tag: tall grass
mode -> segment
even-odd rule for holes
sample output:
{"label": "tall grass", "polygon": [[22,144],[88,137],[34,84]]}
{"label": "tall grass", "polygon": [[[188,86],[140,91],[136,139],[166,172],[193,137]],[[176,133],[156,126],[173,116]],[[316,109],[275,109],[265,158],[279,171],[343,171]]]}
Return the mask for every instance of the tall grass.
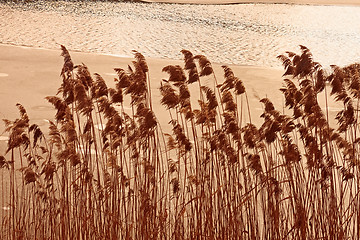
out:
{"label": "tall grass", "polygon": [[[154,112],[149,85],[149,71],[145,58],[139,52],[134,52],[135,59],[127,70],[116,68],[115,88],[110,88],[99,74],[91,74],[85,64],[75,66],[67,49],[62,45],[63,67],[61,73],[62,83],[56,96],[45,97],[57,110],[45,134],[37,125],[32,124],[23,106],[18,104],[20,117],[13,121],[4,119],[9,137],[7,152],[0,159],[2,182],[2,223],[1,239],[356,239],[360,237],[359,176],[359,131],[360,65],[354,64],[343,68],[332,66],[332,71],[325,71],[320,64],[314,61],[309,49],[301,45],[300,54],[288,52],[278,57],[285,67],[285,78],[282,90],[286,109],[277,110],[269,98],[260,99],[263,104],[263,124],[256,126],[251,121],[250,107],[244,84],[228,66],[223,66],[224,76],[218,79],[207,57],[182,50],[185,66],[171,65],[162,68],[170,76],[160,84],[161,103],[168,111],[172,133],[163,133]],[[336,116],[336,124],[330,124],[328,104],[333,100],[342,103],[343,108]],[[202,83],[204,77],[214,79],[214,88]],[[189,88],[198,88],[198,100],[194,97]],[[124,103],[130,103],[131,109],[124,108]],[[326,100],[320,106],[320,98]]]}

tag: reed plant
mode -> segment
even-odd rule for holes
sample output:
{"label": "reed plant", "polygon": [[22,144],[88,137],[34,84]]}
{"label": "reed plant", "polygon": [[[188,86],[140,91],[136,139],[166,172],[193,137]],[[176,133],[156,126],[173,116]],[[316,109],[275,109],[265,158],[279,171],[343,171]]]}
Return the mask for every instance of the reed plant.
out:
{"label": "reed plant", "polygon": [[[263,98],[262,124],[256,125],[252,122],[251,109],[244,84],[228,66],[223,66],[224,77],[217,77],[209,60],[204,55],[193,55],[189,50],[182,50],[185,66],[171,65],[162,68],[169,76],[160,85],[161,103],[169,112],[169,122],[172,132],[164,133],[155,115],[151,96],[149,70],[144,55],[134,51],[135,59],[127,69],[116,68],[115,88],[110,88],[99,74],[91,74],[85,64],[75,65],[65,47],[61,45],[64,64],[60,74],[62,82],[57,95],[46,98],[56,111],[54,119],[49,122],[49,129],[44,131],[31,122],[24,107],[18,103],[20,117],[15,120],[4,120],[9,138],[6,152],[0,158],[2,181],[1,239],[355,239],[360,238],[359,175],[359,134],[360,64],[353,64],[342,68],[335,66],[326,71],[313,57],[308,48],[300,46],[300,54],[288,52],[278,57],[285,69],[283,86],[280,90],[284,96],[285,108],[277,110],[269,98]],[[329,118],[329,101],[339,101],[343,107],[334,120]],[[212,79],[214,86],[205,85],[203,79]],[[194,100],[193,88],[199,89]],[[130,102],[130,111],[123,106]]]}

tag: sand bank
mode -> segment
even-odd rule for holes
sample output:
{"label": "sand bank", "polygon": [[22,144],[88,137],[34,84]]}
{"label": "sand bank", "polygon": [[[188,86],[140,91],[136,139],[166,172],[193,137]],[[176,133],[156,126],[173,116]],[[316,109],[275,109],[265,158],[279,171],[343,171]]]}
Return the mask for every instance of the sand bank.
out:
{"label": "sand bank", "polygon": [[317,0],[277,0],[223,0],[225,1],[219,0],[142,0],[145,2],[149,2],[170,3],[195,4],[229,4],[250,3],[272,3],[293,4],[300,4],[321,5],[343,5],[356,6],[360,6],[360,2],[356,0]]}
{"label": "sand bank", "polygon": [[[60,55],[62,50],[49,50],[0,44],[0,103],[0,118],[14,120],[20,116],[16,104],[21,103],[26,109],[32,123],[37,123],[45,132],[48,127],[48,120],[53,120],[56,113],[52,105],[43,98],[56,95],[61,82],[60,72],[63,65],[63,59]],[[248,95],[251,112],[252,122],[259,126],[262,122],[260,116],[263,110],[263,105],[259,102],[260,98],[268,97],[279,110],[283,109],[284,103],[283,97],[279,89],[282,85],[282,77],[283,71],[279,69],[249,66],[229,65],[237,76],[243,81]],[[114,78],[117,77],[113,69],[118,68],[126,69],[133,59],[129,58],[119,57],[89,53],[70,52],[74,64],[86,64],[92,74],[97,73],[103,77],[109,86],[114,86]],[[167,110],[160,103],[160,93],[158,89],[162,80],[168,78],[168,74],[161,71],[164,66],[171,65],[184,65],[183,61],[175,60],[147,58],[151,84],[153,109],[165,133],[171,133],[171,128],[168,123],[170,119]],[[0,153],[4,151],[7,139],[2,120],[0,126]],[[219,84],[223,81],[223,71],[220,64],[212,64]],[[214,86],[214,77],[210,76],[201,78],[202,85]],[[330,117],[333,118],[340,107],[335,104],[330,104]],[[193,96],[199,93],[196,83],[190,90]],[[244,115],[244,122],[249,122],[248,115]],[[128,110],[131,106],[125,106]]]}
{"label": "sand bank", "polygon": [[[53,119],[55,112],[52,106],[44,98],[47,96],[55,95],[62,81],[60,75],[63,59],[60,55],[62,50],[49,50],[7,45],[0,45],[0,101],[2,104],[0,107],[0,118],[13,120],[19,117],[18,111],[15,105],[20,102],[27,110],[30,118],[33,122],[41,126],[47,125],[46,119]],[[242,79],[244,83],[250,98],[250,104],[254,112],[254,118],[258,118],[261,111],[261,105],[258,101],[258,97],[268,97],[281,105],[282,99],[279,89],[282,84],[282,70],[276,69],[245,66],[229,65],[238,77]],[[113,86],[113,81],[116,76],[113,68],[122,68],[127,69],[128,64],[131,64],[132,58],[128,58],[86,53],[70,52],[71,56],[75,64],[79,64],[83,63],[87,65],[91,73],[98,73],[105,79],[109,86]],[[169,120],[168,113],[163,106],[160,105],[160,94],[158,89],[160,85],[161,79],[168,79],[168,74],[162,72],[162,68],[168,65],[183,65],[183,61],[175,60],[147,58],[150,71],[150,75],[154,109],[160,122],[166,126]],[[215,72],[219,82],[223,82],[223,72],[220,64],[214,64]],[[204,77],[201,83],[213,86],[213,77]],[[4,126],[0,124],[0,136],[4,130]],[[193,92],[199,91],[194,86]]]}

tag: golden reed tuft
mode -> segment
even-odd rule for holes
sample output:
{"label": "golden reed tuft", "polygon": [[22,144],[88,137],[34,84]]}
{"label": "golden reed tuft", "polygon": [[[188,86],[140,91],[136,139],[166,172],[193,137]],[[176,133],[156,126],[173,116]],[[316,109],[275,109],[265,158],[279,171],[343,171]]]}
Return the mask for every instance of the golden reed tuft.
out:
{"label": "golden reed tuft", "polygon": [[[134,50],[135,59],[127,69],[116,68],[115,88],[110,88],[99,74],[91,74],[85,64],[74,65],[66,48],[61,46],[64,63],[61,73],[62,82],[57,95],[45,98],[56,108],[54,120],[49,122],[49,130],[43,132],[38,125],[32,124],[23,105],[17,104],[20,115],[15,121],[4,120],[9,139],[5,155],[0,157],[2,184],[1,239],[305,239],[356,239],[360,237],[359,180],[359,132],[360,64],[353,64],[343,68],[334,65],[329,73],[316,62],[308,48],[300,45],[300,54],[288,52],[278,57],[284,67],[284,84],[280,90],[284,96],[285,107],[278,111],[269,98],[259,100],[263,104],[262,125],[256,126],[252,122],[245,85],[228,66],[222,66],[224,73],[223,81],[219,83],[209,59],[202,55],[194,55],[188,50],[180,51],[184,56],[184,66],[170,65],[162,69],[170,75],[160,83],[161,104],[168,110],[172,133],[163,133],[152,108],[149,73],[145,57]],[[329,116],[328,101],[339,101],[343,107],[332,120]],[[194,99],[190,84],[198,84],[198,99]],[[214,81],[214,88],[203,83],[205,77]],[[124,102],[131,102],[131,110],[124,109]],[[325,104],[319,103],[321,98],[325,99]]]}

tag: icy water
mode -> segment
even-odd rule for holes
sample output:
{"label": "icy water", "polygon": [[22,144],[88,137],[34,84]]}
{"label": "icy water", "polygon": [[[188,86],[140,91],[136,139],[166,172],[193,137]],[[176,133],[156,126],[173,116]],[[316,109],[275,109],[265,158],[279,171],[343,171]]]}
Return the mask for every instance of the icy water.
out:
{"label": "icy water", "polygon": [[275,57],[287,51],[299,51],[298,45],[305,45],[312,51],[315,59],[325,65],[335,64],[342,66],[360,60],[360,7],[295,5],[279,4],[198,5],[95,2],[38,1],[37,3],[17,4],[0,3],[0,43],[31,46],[54,49],[58,48],[60,43],[72,50],[130,56],[133,49],[139,51],[148,57],[182,59],[180,50],[187,49],[197,54],[204,54],[213,62],[279,67],[280,63]]}

